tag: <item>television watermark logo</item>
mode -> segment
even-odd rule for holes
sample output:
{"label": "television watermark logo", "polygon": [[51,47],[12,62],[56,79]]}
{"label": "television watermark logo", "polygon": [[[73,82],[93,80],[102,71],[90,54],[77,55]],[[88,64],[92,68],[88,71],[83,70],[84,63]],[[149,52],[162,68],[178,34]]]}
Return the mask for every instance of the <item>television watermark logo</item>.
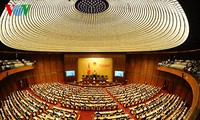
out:
{"label": "television watermark logo", "polygon": [[26,17],[30,9],[31,5],[30,4],[26,5],[28,4],[17,4],[13,2],[11,3],[9,3],[5,5],[5,6],[7,10],[10,17],[12,14],[12,13],[16,16],[21,16],[23,12]]}

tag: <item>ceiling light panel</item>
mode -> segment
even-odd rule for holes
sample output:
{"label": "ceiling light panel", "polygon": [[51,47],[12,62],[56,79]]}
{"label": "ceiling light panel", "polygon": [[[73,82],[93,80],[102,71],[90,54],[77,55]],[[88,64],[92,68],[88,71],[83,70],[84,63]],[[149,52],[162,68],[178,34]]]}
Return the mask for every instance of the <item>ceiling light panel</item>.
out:
{"label": "ceiling light panel", "polygon": [[[162,50],[175,47],[183,43],[187,38],[189,34],[189,26],[187,18],[180,4],[175,0],[100,0],[28,0],[21,1],[17,1],[9,2],[9,5],[13,4],[18,7],[19,11],[24,9],[20,8],[21,5],[26,5],[27,15],[22,11],[22,14],[18,13],[12,7],[9,9],[13,10],[11,15],[8,14],[8,10],[6,7],[0,18],[0,38],[1,42],[8,46],[16,49],[32,51],[66,52],[124,52],[147,51]],[[30,5],[30,10],[27,6]]]}

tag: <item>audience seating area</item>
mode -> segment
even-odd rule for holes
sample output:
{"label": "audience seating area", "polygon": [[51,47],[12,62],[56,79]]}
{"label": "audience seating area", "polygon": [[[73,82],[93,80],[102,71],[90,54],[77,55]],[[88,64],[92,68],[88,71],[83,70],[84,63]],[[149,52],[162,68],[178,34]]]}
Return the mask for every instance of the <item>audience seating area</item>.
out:
{"label": "audience seating area", "polygon": [[111,98],[110,98],[102,88],[98,88],[94,87],[95,88],[89,87],[85,87],[83,90],[76,94],[74,94],[68,98],[61,102],[62,106],[69,108],[80,110],[113,110],[118,108],[117,103]]}
{"label": "audience seating area", "polygon": [[144,84],[130,84],[125,86],[117,85],[119,86],[106,87],[106,88],[112,96],[114,96],[118,101],[119,102],[125,107],[128,107],[133,106],[140,103],[145,101],[153,97],[159,92],[161,88],[157,87]]}
{"label": "audience seating area", "polygon": [[63,101],[61,100],[65,100],[65,98],[67,98],[73,94],[75,94],[81,90],[81,88],[76,86],[70,85],[64,85],[60,83],[47,83],[43,84],[39,84],[30,86],[30,89],[38,96],[42,99],[52,104],[58,104],[56,103]]}
{"label": "audience seating area", "polygon": [[47,111],[43,113],[38,115],[38,116],[33,117],[34,120],[42,120],[40,119],[45,120],[76,120],[78,117],[78,111],[71,110],[55,107],[51,108],[53,109],[48,109]]}
{"label": "audience seating area", "polygon": [[[45,101],[40,100],[28,90],[25,90],[13,92],[2,102],[2,107],[0,107],[0,120],[28,120],[32,119],[37,120],[78,120],[80,117],[78,110],[87,111],[85,110],[95,111],[93,119],[96,120],[108,119],[113,120],[127,120],[133,117],[140,120],[148,120],[152,119],[159,120],[179,120],[186,119],[189,112],[189,108],[183,100],[179,97],[172,94],[163,93],[159,93],[161,88],[144,84],[130,84],[123,86],[121,85],[109,87],[106,87],[106,90],[120,103],[125,107],[130,107],[123,110],[122,108],[118,109],[118,105],[106,92],[103,88],[98,87],[87,87],[81,88],[76,86],[70,85],[66,85],[58,83],[47,83],[41,84],[33,85],[29,87],[37,96]],[[124,111],[130,110],[129,114],[125,113]]]}
{"label": "audience seating area", "polygon": [[13,120],[22,120],[26,119],[28,120],[36,115],[41,113],[49,108],[49,105],[44,102],[41,101],[32,96],[28,91],[17,91],[12,93],[11,92],[10,96],[6,97],[6,100],[3,101],[3,108],[2,106],[1,111],[0,118],[4,119]]}
{"label": "audience seating area", "polygon": [[115,103],[113,99],[108,96],[105,91],[101,88],[95,88],[89,87],[81,88],[77,86],[69,85],[63,85],[59,83],[46,83],[44,84],[33,85],[29,88],[37,95],[42,99],[50,103],[54,104],[61,103],[62,106],[67,108],[79,110],[112,110],[117,109],[117,103]]}
{"label": "audience seating area", "polygon": [[159,62],[158,65],[159,66],[167,67],[176,69],[184,71],[190,74],[199,80],[200,80],[200,60],[189,60],[173,59],[167,59],[167,60]]}
{"label": "audience seating area", "polygon": [[111,120],[126,120],[130,119],[130,116],[127,114],[125,114],[124,110],[120,109],[122,110],[105,111],[103,112],[95,112],[94,119],[95,120],[104,120],[102,119]]}
{"label": "audience seating area", "polygon": [[161,94],[155,98],[145,103],[140,104],[136,106],[129,108],[132,115],[133,114],[136,118],[140,119],[145,120],[143,119],[148,120],[154,119],[157,120],[165,120],[163,119],[172,120],[180,120],[185,119],[189,111],[188,107],[186,107],[186,102],[184,102],[177,96],[170,94],[165,94],[163,93]]}
{"label": "audience seating area", "polygon": [[52,120],[59,119],[76,120],[78,117],[78,112],[73,110],[69,110],[56,107],[54,107],[51,109],[49,108],[49,104],[46,103],[39,100],[34,97],[26,90],[24,91],[19,91],[11,93],[11,95],[7,97],[5,101],[3,101],[3,106],[4,107],[0,108],[0,120],[28,120],[32,119],[39,120]]}

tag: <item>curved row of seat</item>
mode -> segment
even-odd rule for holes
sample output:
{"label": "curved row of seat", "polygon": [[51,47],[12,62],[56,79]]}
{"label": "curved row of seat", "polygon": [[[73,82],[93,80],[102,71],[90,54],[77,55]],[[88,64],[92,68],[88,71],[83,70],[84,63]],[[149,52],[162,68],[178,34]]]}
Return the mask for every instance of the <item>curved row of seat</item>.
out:
{"label": "curved row of seat", "polygon": [[0,118],[3,117],[3,119],[18,120],[18,119],[21,120],[27,119],[28,120],[36,115],[41,113],[49,108],[49,105],[44,102],[41,101],[32,96],[28,91],[18,91],[11,93],[9,97],[8,95],[6,98],[7,99],[2,102],[3,106],[1,110],[1,116]]}
{"label": "curved row of seat", "polygon": [[[52,99],[56,99],[64,108],[53,107],[52,109],[49,108],[49,104],[38,99],[26,90],[13,92],[8,97],[7,95],[6,100],[2,101],[2,108],[0,108],[0,120],[8,119],[9,120],[26,120],[33,119],[37,120],[46,119],[52,120],[56,119],[60,120],[71,119],[69,120],[77,119],[79,116],[77,110],[94,110],[99,112],[95,112],[94,120],[105,119],[115,119],[119,120],[130,119],[130,115],[125,114],[123,110],[117,110],[118,104],[111,98],[108,95],[103,88],[90,87],[80,88],[75,86],[69,85],[65,85],[58,83],[48,83],[44,84],[40,84],[34,85],[30,87],[38,96],[42,98],[46,95]],[[131,114],[135,116],[135,118],[144,120],[156,119],[179,120],[184,119],[188,116],[189,108],[184,101],[179,97],[172,94],[168,94],[162,93],[148,102],[144,101],[157,94],[160,90],[160,88],[143,84],[131,84],[124,86],[115,86],[106,88],[124,107],[128,107],[127,103],[130,99],[141,100],[129,105],[137,105],[129,108]],[[149,98],[142,100],[143,96],[147,96]],[[73,109],[74,110],[65,109],[67,108]]]}
{"label": "curved row of seat", "polygon": [[94,119],[95,120],[104,120],[102,119],[109,120],[126,120],[130,119],[130,118],[129,114],[125,114],[124,110],[121,109],[119,110],[106,111],[100,112],[95,112]]}
{"label": "curved row of seat", "polygon": [[0,107],[0,120],[28,120],[32,119],[39,120],[45,119],[44,120],[48,119],[49,120],[61,119],[68,120],[76,120],[79,116],[77,111],[59,108],[58,107],[54,107],[51,109],[49,108],[49,104],[48,104],[45,102],[43,102],[33,96],[26,90],[22,91],[17,91],[10,94],[10,96],[7,96],[5,101],[3,101],[3,105],[1,109]]}
{"label": "curved row of seat", "polygon": [[117,85],[119,86],[106,87],[107,91],[119,101],[124,107],[128,107],[133,106],[140,103],[145,101],[153,97],[159,92],[161,88],[157,87],[144,84],[130,84],[125,86]]}
{"label": "curved row of seat", "polygon": [[76,86],[70,85],[64,85],[60,83],[43,83],[45,84],[40,84],[29,86],[30,89],[38,96],[42,99],[48,102],[54,104],[58,104],[56,103],[63,101],[61,100],[65,100],[65,98],[67,98],[73,94],[76,94],[79,90],[80,92],[81,88]]}
{"label": "curved row of seat", "polygon": [[74,120],[78,119],[78,111],[77,111],[66,109],[55,107],[51,108],[53,109],[49,109],[41,114],[40,114],[37,116],[33,117],[34,120],[42,120],[40,119],[45,120]]}
{"label": "curved row of seat", "polygon": [[131,114],[135,115],[136,118],[144,120],[152,120],[150,119],[161,120],[165,119],[172,120],[181,120],[186,118],[190,108],[186,107],[186,103],[177,96],[170,94],[165,94],[163,93],[161,94],[155,98],[145,103],[140,104],[136,106],[129,108]]}
{"label": "curved row of seat", "polygon": [[107,95],[105,91],[101,88],[92,88],[88,87],[87,89],[86,87],[78,93],[71,96],[70,96],[61,102],[62,106],[69,108],[83,110],[110,110],[117,109],[118,106],[116,102],[114,102],[114,100]]}
{"label": "curved row of seat", "polygon": [[76,86],[70,85],[65,85],[58,83],[47,83],[43,84],[39,84],[30,86],[30,89],[37,95],[42,99],[50,103],[54,104],[61,103],[62,106],[68,108],[80,110],[112,110],[117,109],[118,106],[116,102],[106,94],[106,92],[101,88],[93,88],[89,87],[81,88]]}

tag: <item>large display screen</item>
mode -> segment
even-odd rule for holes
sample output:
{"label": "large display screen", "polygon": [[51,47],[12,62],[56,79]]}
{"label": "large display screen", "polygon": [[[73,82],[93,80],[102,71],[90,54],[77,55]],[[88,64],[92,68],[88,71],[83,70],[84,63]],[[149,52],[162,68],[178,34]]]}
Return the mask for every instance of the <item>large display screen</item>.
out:
{"label": "large display screen", "polygon": [[118,70],[114,72],[114,76],[117,77],[124,77],[124,71],[122,71]]}
{"label": "large display screen", "polygon": [[69,76],[75,76],[75,70],[67,70],[66,72],[65,70],[66,73],[67,78]]}

